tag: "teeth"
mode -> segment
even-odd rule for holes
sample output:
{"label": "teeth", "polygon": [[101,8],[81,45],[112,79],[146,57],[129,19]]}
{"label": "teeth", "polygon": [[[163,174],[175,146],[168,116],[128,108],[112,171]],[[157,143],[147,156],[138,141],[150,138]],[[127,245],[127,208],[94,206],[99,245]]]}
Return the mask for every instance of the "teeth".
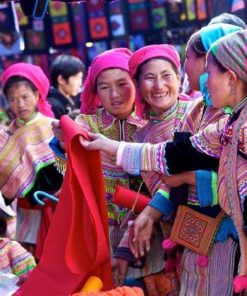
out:
{"label": "teeth", "polygon": [[167,93],[157,94],[153,94],[154,97],[160,98],[165,96],[169,93],[165,92]]}

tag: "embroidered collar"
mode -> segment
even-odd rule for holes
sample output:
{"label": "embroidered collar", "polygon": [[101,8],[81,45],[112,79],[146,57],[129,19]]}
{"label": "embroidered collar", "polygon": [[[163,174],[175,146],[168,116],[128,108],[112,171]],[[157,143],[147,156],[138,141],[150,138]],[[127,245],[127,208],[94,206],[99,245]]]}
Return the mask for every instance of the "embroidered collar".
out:
{"label": "embroidered collar", "polygon": [[[100,116],[103,123],[108,127],[115,123],[117,121],[121,121],[117,117],[112,114],[108,112],[103,108],[98,108],[98,113]],[[133,112],[125,119],[123,120],[126,121],[128,123],[135,125],[138,127],[142,127],[145,123],[146,121],[136,115],[135,110],[133,110]]]}
{"label": "embroidered collar", "polygon": [[27,120],[27,122],[19,118],[18,117],[15,121],[15,125],[18,127],[19,127],[31,124],[34,122],[32,121],[34,121],[40,116],[36,116],[40,113],[37,112],[34,112],[30,118],[28,122]]}
{"label": "embroidered collar", "polygon": [[150,112],[150,120],[152,120],[154,122],[158,122],[163,121],[169,118],[173,113],[177,111],[178,105],[178,100],[173,106],[164,112],[160,115],[156,115],[152,112]]}

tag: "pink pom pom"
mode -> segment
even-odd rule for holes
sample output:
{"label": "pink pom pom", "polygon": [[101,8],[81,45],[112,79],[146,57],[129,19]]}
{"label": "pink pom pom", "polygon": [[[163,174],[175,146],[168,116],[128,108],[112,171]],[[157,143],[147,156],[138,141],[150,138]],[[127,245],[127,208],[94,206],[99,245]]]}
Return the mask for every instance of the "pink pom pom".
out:
{"label": "pink pom pom", "polygon": [[240,293],[242,291],[247,290],[247,276],[236,276],[234,280],[234,290],[236,293]]}
{"label": "pink pom pom", "polygon": [[177,244],[178,243],[176,243],[170,239],[167,239],[162,242],[162,246],[164,250],[170,250],[174,248]]}
{"label": "pink pom pom", "polygon": [[197,262],[198,266],[202,267],[206,267],[208,264],[208,257],[206,256],[201,255],[199,256],[198,257]]}

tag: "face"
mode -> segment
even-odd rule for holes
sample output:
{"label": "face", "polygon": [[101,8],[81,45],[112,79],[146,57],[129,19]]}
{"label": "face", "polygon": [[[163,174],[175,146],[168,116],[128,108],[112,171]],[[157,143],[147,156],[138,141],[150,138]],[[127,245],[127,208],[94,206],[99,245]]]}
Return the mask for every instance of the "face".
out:
{"label": "face", "polygon": [[135,98],[136,94],[135,87],[134,83],[130,76],[128,72],[120,69],[115,68],[113,69],[108,69],[103,71],[98,75],[96,84],[96,88],[98,96],[102,104],[106,111],[112,114],[121,119],[125,118],[132,112]]}
{"label": "face", "polygon": [[187,74],[189,83],[191,90],[200,90],[199,82],[199,78],[205,71],[205,56],[199,57],[196,54],[189,44],[186,49],[185,56],[184,68],[186,73]]}
{"label": "face", "polygon": [[170,108],[176,103],[179,93],[180,79],[179,75],[175,72],[171,63],[163,59],[153,59],[142,65],[140,75],[138,81],[138,88],[142,97],[146,102],[149,106],[152,111],[157,115],[161,114]]}
{"label": "face", "polygon": [[8,90],[7,95],[10,107],[12,111],[15,115],[16,117],[28,122],[36,110],[37,104],[39,99],[39,95],[38,92],[33,92],[33,90],[24,82],[20,82],[16,84],[15,84]]}
{"label": "face", "polygon": [[207,86],[211,97],[212,105],[216,108],[222,108],[226,106],[231,106],[231,103],[229,99],[230,90],[229,79],[229,73],[228,71],[224,72],[220,71],[219,67],[218,66],[215,62],[213,58],[212,54],[208,54],[207,58],[206,67],[206,72],[208,73]]}
{"label": "face", "polygon": [[71,76],[66,80],[61,76],[60,77],[58,80],[59,84],[58,88],[65,96],[70,97],[76,96],[81,90],[82,84],[83,74],[84,73],[80,72],[75,75]]}

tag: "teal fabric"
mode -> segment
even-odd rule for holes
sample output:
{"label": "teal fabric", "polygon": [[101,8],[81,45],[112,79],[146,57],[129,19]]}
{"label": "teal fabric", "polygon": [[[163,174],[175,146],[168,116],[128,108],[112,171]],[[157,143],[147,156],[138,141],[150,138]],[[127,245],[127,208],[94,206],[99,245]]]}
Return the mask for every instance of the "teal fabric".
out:
{"label": "teal fabric", "polygon": [[231,33],[236,32],[241,30],[243,29],[237,26],[228,24],[219,23],[217,24],[208,25],[204,27],[199,31],[204,48],[207,52],[210,48],[211,44],[212,44],[217,40],[222,37]]}

